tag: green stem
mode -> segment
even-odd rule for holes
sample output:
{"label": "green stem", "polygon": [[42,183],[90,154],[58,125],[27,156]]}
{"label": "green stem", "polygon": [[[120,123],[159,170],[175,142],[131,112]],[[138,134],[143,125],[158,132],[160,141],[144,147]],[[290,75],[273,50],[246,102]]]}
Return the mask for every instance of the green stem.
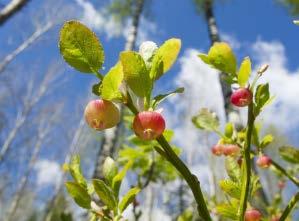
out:
{"label": "green stem", "polygon": [[243,173],[242,178],[242,185],[240,202],[239,213],[239,221],[244,221],[244,215],[247,207],[247,203],[249,196],[250,189],[251,169],[251,165],[250,152],[252,135],[254,124],[255,116],[254,118],[253,107],[253,103],[250,103],[248,109],[248,121],[247,125],[248,125],[246,137],[245,146],[243,154],[243,159],[244,157],[245,161],[242,165],[242,169]]}
{"label": "green stem", "polygon": [[[181,174],[189,186],[194,196],[195,200],[197,204],[197,209],[200,216],[206,221],[212,221],[211,217],[210,215],[206,204],[201,190],[200,184],[196,176],[191,173],[191,172],[181,159],[177,156],[168,142],[163,135],[156,139],[163,149],[163,150],[156,151],[168,160]],[[126,105],[135,115],[138,114],[138,110],[136,108],[133,104],[131,97],[128,94],[128,99]]]}
{"label": "green stem", "polygon": [[211,221],[212,219],[211,218],[206,204],[201,190],[200,184],[196,176],[193,174],[191,172],[181,159],[178,157],[169,144],[166,140],[164,136],[162,135],[156,139],[159,144],[160,144],[164,151],[167,156],[167,158],[171,163],[181,174],[189,186],[194,196],[195,200],[197,204],[197,209],[200,216],[206,221]]}
{"label": "green stem", "polygon": [[286,207],[283,212],[280,218],[279,217],[279,221],[284,221],[290,214],[292,210],[295,206],[296,204],[299,200],[299,192],[297,192],[291,199]]}
{"label": "green stem", "polygon": [[277,163],[274,161],[272,161],[271,165],[272,163],[272,167],[273,166],[283,174],[287,177],[288,177],[290,181],[292,181],[298,188],[299,186],[299,180],[294,177],[291,175],[282,167]]}
{"label": "green stem", "polygon": [[102,81],[104,77],[102,77],[104,76],[100,74],[99,71],[95,70],[93,70],[94,75]]}

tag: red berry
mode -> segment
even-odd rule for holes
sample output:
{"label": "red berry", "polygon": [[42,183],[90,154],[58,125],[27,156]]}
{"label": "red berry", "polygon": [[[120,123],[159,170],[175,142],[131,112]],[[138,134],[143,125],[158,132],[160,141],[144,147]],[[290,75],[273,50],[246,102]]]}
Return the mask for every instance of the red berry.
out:
{"label": "red berry", "polygon": [[258,210],[254,209],[249,209],[251,210],[247,210],[245,213],[245,221],[260,221],[262,217],[262,215]]}
{"label": "red berry", "polygon": [[134,119],[133,124],[133,129],[136,135],[143,140],[152,140],[160,136],[164,132],[165,128],[165,121],[161,114],[157,112],[153,111],[145,111],[137,114]]}
{"label": "red berry", "polygon": [[96,130],[102,130],[113,127],[119,123],[120,119],[120,114],[118,109],[112,102],[105,100],[97,99],[99,100],[93,100],[89,102],[85,109],[84,115],[87,123],[90,127]]}
{"label": "red berry", "polygon": [[219,144],[214,145],[211,149],[212,153],[217,156],[221,156],[223,153],[223,145]]}
{"label": "red berry", "polygon": [[223,148],[223,154],[226,156],[235,156],[239,154],[240,150],[240,149],[237,145],[231,144],[226,144],[228,145],[224,145]]}
{"label": "red berry", "polygon": [[272,161],[271,158],[265,155],[263,155],[259,157],[256,162],[257,165],[262,168],[267,168],[271,165]]}
{"label": "red berry", "polygon": [[246,88],[239,88],[239,89],[233,92],[231,96],[231,103],[236,106],[241,107],[243,107],[249,105],[252,101],[252,94],[250,90]]}

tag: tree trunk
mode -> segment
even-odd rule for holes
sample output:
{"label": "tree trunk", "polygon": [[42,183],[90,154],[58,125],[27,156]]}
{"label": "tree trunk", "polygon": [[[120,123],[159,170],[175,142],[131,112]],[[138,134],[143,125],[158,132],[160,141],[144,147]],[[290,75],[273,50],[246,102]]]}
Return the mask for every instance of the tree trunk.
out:
{"label": "tree trunk", "polygon": [[23,8],[29,1],[30,0],[11,0],[0,12],[0,25],[2,25],[12,16]]}
{"label": "tree trunk", "polygon": [[[121,122],[119,125],[115,127],[105,131],[98,154],[97,155],[97,159],[93,176],[93,178],[99,178],[99,179],[103,178],[102,170],[102,166],[106,158],[106,157],[110,156],[113,157],[117,151],[118,139],[119,137],[122,133],[122,128],[123,126]],[[135,47],[138,30],[139,25],[140,17],[142,13],[144,5],[144,0],[137,0],[136,5],[135,11],[132,18],[132,24],[131,29],[129,35],[126,40],[125,50],[133,50]],[[120,107],[120,111],[123,116],[123,109],[121,105]]]}
{"label": "tree trunk", "polygon": [[[205,16],[208,28],[209,37],[211,41],[211,45],[212,45],[216,42],[220,42],[221,40],[218,30],[218,29],[214,15],[213,8],[213,4],[211,0],[207,0],[205,1],[204,10]],[[223,96],[224,104],[226,119],[230,119],[229,118],[230,113],[234,112],[238,113],[237,112],[232,106],[230,102],[230,98],[231,94],[232,93],[231,88],[224,80],[224,74],[220,74],[220,83]]]}

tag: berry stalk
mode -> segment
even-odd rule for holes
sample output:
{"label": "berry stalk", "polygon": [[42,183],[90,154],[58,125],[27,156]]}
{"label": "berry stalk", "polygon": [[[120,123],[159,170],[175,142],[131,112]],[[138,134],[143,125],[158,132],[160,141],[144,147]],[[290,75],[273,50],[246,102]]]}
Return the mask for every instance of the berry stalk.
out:
{"label": "berry stalk", "polygon": [[251,169],[250,149],[251,145],[252,134],[254,125],[255,117],[253,111],[253,103],[250,103],[248,107],[248,121],[247,125],[248,125],[246,136],[245,146],[243,154],[243,158],[245,163],[242,164],[243,167],[242,184],[241,194],[239,212],[239,221],[244,221],[244,215],[247,207],[247,203],[249,195],[250,189]]}
{"label": "berry stalk", "polygon": [[285,221],[288,216],[291,212],[293,208],[294,208],[296,204],[299,200],[299,192],[297,192],[291,199],[286,207],[283,212],[280,218],[279,217],[279,221]]}

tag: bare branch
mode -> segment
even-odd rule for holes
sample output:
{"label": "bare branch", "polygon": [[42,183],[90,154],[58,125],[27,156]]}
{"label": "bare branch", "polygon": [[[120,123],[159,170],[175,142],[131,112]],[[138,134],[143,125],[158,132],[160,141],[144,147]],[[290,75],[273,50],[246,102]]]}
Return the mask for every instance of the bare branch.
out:
{"label": "bare branch", "polygon": [[0,63],[0,74],[3,73],[3,72],[8,64],[12,62],[15,58],[27,48],[31,45],[39,38],[50,29],[53,27],[54,23],[52,22],[48,22],[47,24],[40,28],[39,28],[27,39],[16,49],[11,53],[6,56]]}
{"label": "bare branch", "polygon": [[30,0],[11,0],[0,12],[0,25],[2,25],[12,16],[23,8],[29,1]]}

